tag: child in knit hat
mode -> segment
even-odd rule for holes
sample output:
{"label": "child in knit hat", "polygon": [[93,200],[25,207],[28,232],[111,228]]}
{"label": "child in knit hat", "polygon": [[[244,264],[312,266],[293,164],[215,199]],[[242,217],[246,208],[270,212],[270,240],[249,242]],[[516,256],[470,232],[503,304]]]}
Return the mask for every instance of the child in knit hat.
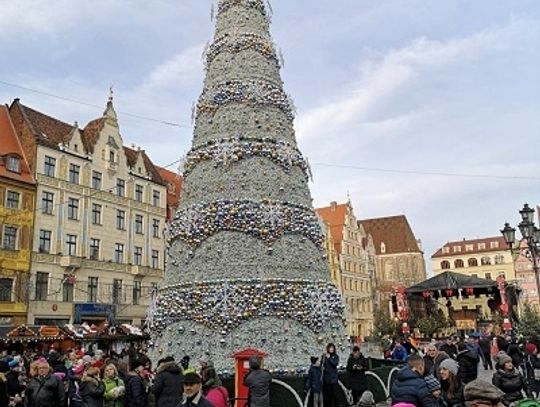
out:
{"label": "child in knit hat", "polygon": [[439,381],[435,376],[431,375],[428,375],[424,377],[424,381],[425,381],[429,391],[430,391],[434,398],[438,406],[442,407],[446,407],[446,405],[443,400],[442,397],[441,389],[441,385]]}
{"label": "child in knit hat", "polygon": [[367,390],[365,391],[364,391],[360,398],[358,405],[358,407],[375,407],[376,403],[375,404],[374,396],[372,392],[368,390]]}

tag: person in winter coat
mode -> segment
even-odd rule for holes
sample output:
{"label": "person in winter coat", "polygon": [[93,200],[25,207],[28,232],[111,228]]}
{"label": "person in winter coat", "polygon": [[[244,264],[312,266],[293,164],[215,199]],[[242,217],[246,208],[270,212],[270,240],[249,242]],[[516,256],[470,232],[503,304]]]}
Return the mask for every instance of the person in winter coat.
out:
{"label": "person in winter coat", "polygon": [[143,378],[144,372],[144,367],[141,362],[136,360],[133,364],[131,370],[126,377],[125,382],[125,390],[124,407],[147,407],[148,403],[146,390]]}
{"label": "person in winter coat", "polygon": [[26,390],[25,407],[54,407],[63,406],[65,402],[65,392],[63,383],[55,376],[51,374],[49,363],[44,359],[40,359],[36,364],[38,374],[31,379]]}
{"label": "person in winter coat", "polygon": [[201,378],[197,373],[193,372],[189,372],[184,374],[183,386],[184,388],[184,394],[185,396],[180,406],[183,407],[216,407],[202,395],[202,391]]}
{"label": "person in winter coat", "polygon": [[406,361],[408,357],[407,351],[400,342],[396,342],[396,343],[393,350],[392,351],[391,356],[392,360],[399,361]]}
{"label": "person in winter coat", "polygon": [[540,361],[538,353],[538,349],[534,343],[529,342],[525,346],[525,352],[524,369],[526,381],[531,393],[535,394],[537,398],[540,394],[540,381],[537,377],[536,372],[540,373]]}
{"label": "person in winter coat", "polygon": [[459,368],[457,373],[462,383],[466,384],[472,381],[477,379],[478,375],[478,371],[479,357],[473,353],[473,351],[464,343],[460,342],[458,345],[458,353],[456,357],[456,361],[458,362]]}
{"label": "person in winter coat", "polygon": [[322,386],[322,374],[320,360],[318,357],[314,356],[310,358],[311,364],[310,368],[308,372],[308,377],[305,386],[305,390],[310,392],[313,401],[312,404],[313,407],[323,407]]}
{"label": "person in winter coat", "polygon": [[158,362],[155,380],[153,388],[153,392],[156,397],[156,403],[157,407],[177,407],[182,399],[183,389],[183,378],[182,369],[175,361],[174,357],[167,357]]}
{"label": "person in winter coat", "polygon": [[426,349],[426,356],[424,356],[424,363],[425,367],[424,372],[424,376],[432,375],[439,379],[440,375],[439,370],[440,363],[444,360],[449,358],[449,356],[446,352],[438,350],[435,344],[429,344]]}
{"label": "person in winter coat", "polygon": [[202,384],[203,393],[207,391],[210,387],[215,386],[221,386],[221,381],[215,369],[212,361],[208,360],[208,357],[205,356],[200,359],[201,368],[200,373]]}
{"label": "person in winter coat", "polygon": [[440,351],[445,352],[449,357],[454,358],[457,354],[457,347],[453,339],[451,338],[447,338],[444,343],[440,346]]}
{"label": "person in winter coat", "polygon": [[[7,390],[10,397],[14,398],[16,397],[21,398],[24,393],[26,387],[21,383],[19,379],[20,373],[20,367],[19,363],[12,364],[12,362],[9,363],[10,371],[6,375],[6,380]],[[20,401],[14,405],[17,406],[21,404]]]}
{"label": "person in winter coat", "polygon": [[438,407],[447,407],[442,396],[441,382],[433,375],[426,375],[424,379],[429,390],[434,398],[436,403]]}
{"label": "person in winter coat", "polygon": [[104,407],[124,407],[124,403],[125,387],[123,380],[119,378],[117,368],[113,363],[110,363],[105,366],[103,382],[105,386],[104,401]]}
{"label": "person in winter coat", "polygon": [[351,354],[348,359],[346,368],[349,374],[349,381],[353,400],[353,404],[357,404],[362,394],[368,389],[367,378],[365,373],[368,369],[368,362],[361,352],[359,346],[354,346]]}
{"label": "person in winter coat", "polygon": [[332,342],[326,345],[326,353],[321,357],[323,393],[323,403],[325,407],[337,407],[340,399],[340,390],[338,382],[338,375],[337,368],[339,364],[339,356],[337,355],[335,346]]}
{"label": "person in winter coat", "polygon": [[480,337],[479,344],[480,348],[483,355],[482,362],[483,360],[483,365],[485,370],[489,370],[487,369],[493,370],[493,365],[491,355],[491,347],[492,337],[487,335],[486,335],[481,338]]}
{"label": "person in winter coat", "polygon": [[207,400],[215,407],[229,407],[229,395],[228,390],[224,387],[220,385],[215,384],[208,388],[204,395]]}
{"label": "person in winter coat", "polygon": [[267,370],[261,369],[261,362],[259,357],[254,356],[249,359],[249,365],[250,371],[244,378],[244,385],[248,387],[248,407],[270,407],[270,387],[272,380],[272,376]]}
{"label": "person in winter coat", "polygon": [[79,391],[82,401],[83,406],[88,407],[103,407],[103,403],[104,401],[103,396],[105,391],[105,387],[104,383],[99,379],[100,372],[99,368],[93,367],[89,367],[82,379]]}
{"label": "person in winter coat", "polygon": [[511,357],[514,368],[515,366],[518,370],[523,364],[524,360],[524,355],[521,348],[517,338],[513,337],[510,342],[508,346],[507,354]]}
{"label": "person in winter coat", "polygon": [[458,363],[452,359],[445,359],[440,365],[440,379],[441,383],[442,397],[447,407],[464,407],[464,386],[459,377],[458,376]]}
{"label": "person in winter coat", "polygon": [[0,371],[0,406],[8,406],[10,401],[10,397],[8,391],[7,384],[7,380],[5,374],[5,373]]}
{"label": "person in winter coat", "polygon": [[397,374],[391,389],[391,394],[392,405],[399,403],[413,404],[417,407],[437,407],[435,400],[429,390],[423,378],[424,368],[424,360],[418,355],[411,355],[408,361],[408,365],[400,370]]}
{"label": "person in winter coat", "polygon": [[493,374],[492,382],[495,386],[505,393],[502,399],[503,403],[508,406],[512,403],[523,399],[522,390],[526,393],[527,397],[532,398],[532,395],[528,386],[524,378],[518,370],[513,365],[512,360],[505,352],[500,352],[497,356],[497,371]]}

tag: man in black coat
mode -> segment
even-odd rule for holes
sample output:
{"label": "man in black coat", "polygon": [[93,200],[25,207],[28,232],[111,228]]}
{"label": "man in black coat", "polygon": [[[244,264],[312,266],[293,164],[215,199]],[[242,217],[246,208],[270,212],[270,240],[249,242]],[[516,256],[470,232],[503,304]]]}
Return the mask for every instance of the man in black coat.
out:
{"label": "man in black coat", "polygon": [[347,366],[346,368],[349,374],[349,381],[354,404],[356,405],[364,391],[368,390],[367,378],[365,373],[368,369],[368,361],[361,352],[359,346],[353,346],[352,352],[347,361]]}
{"label": "man in black coat", "polygon": [[391,389],[391,394],[392,404],[403,403],[413,404],[418,407],[436,407],[437,405],[433,396],[429,390],[423,377],[424,369],[424,360],[418,355],[410,355],[408,362],[408,366],[401,369],[397,374]]}
{"label": "man in black coat", "polygon": [[455,360],[459,363],[458,375],[464,385],[472,381],[477,379],[478,375],[478,371],[479,357],[472,352],[464,343],[460,342],[458,345],[458,353]]}
{"label": "man in black coat", "polygon": [[201,381],[201,377],[197,373],[191,372],[185,374],[183,383],[185,396],[182,402],[181,407],[214,407],[214,405],[203,396],[201,392],[202,388]]}
{"label": "man in black coat", "polygon": [[156,397],[157,407],[177,407],[182,400],[183,388],[183,379],[182,370],[175,361],[173,357],[167,357],[158,362],[157,373],[153,387],[153,392]]}
{"label": "man in black coat", "polygon": [[256,356],[250,357],[249,364],[250,370],[244,379],[244,385],[248,387],[248,407],[270,407],[270,387],[272,380],[272,376],[267,370],[261,369],[261,360]]}
{"label": "man in black coat", "polygon": [[124,382],[125,386],[125,390],[124,407],[147,407],[148,403],[147,395],[144,382],[142,377],[144,370],[142,363],[138,361],[134,361],[131,371],[127,375]]}
{"label": "man in black coat", "polygon": [[37,367],[39,374],[31,379],[26,390],[26,396],[25,403],[26,407],[54,407],[63,406],[65,401],[65,393],[62,381],[50,373],[50,366],[45,359],[38,361]]}

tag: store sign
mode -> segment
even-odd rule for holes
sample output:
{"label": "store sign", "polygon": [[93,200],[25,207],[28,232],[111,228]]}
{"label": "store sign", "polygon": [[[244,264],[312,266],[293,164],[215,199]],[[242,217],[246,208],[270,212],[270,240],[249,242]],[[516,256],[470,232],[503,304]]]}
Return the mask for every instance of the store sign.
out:
{"label": "store sign", "polygon": [[476,329],[476,321],[472,320],[455,320],[456,326],[457,329],[462,330],[472,330]]}

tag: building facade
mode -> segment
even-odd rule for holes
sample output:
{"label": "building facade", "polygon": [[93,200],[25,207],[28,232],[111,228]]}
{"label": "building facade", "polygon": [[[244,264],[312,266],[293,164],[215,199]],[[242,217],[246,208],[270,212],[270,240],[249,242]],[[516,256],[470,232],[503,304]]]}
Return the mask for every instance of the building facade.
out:
{"label": "building facade", "polygon": [[[516,275],[512,256],[502,236],[496,236],[470,240],[465,240],[446,243],[431,256],[432,270],[435,275],[445,271],[452,271],[471,276],[492,280],[496,280],[498,276],[502,276],[508,281],[516,281]],[[491,311],[487,304],[488,298],[482,297],[471,297],[455,302],[454,309],[471,310],[476,310],[477,318],[490,319]]]}
{"label": "building facade", "polygon": [[0,106],[0,243],[0,325],[12,325],[25,324],[27,320],[28,287],[29,281],[35,198],[36,188],[32,174],[10,119],[8,109],[4,106]]}
{"label": "building facade", "polygon": [[347,328],[350,336],[360,338],[371,335],[373,328],[373,318],[372,280],[373,275],[369,272],[374,270],[374,253],[369,254],[363,244],[367,237],[362,227],[358,223],[350,202],[343,204],[337,204],[337,202],[331,202],[330,206],[316,209],[317,213],[329,227],[339,262],[341,283],[338,285],[347,305]]}
{"label": "building facade", "polygon": [[183,179],[181,175],[177,173],[171,171],[165,168],[160,167],[156,167],[161,177],[166,184],[167,193],[166,206],[167,204],[166,213],[166,219],[168,223],[173,219],[178,207],[183,183]]}
{"label": "building facade", "polygon": [[405,215],[398,215],[386,217],[360,220],[359,224],[364,228],[366,235],[371,236],[376,256],[374,302],[376,309],[388,310],[392,295],[394,295],[397,287],[402,286],[407,287],[418,283],[426,279],[426,272],[424,254],[419,242],[416,238]]}
{"label": "building facade", "polygon": [[143,150],[124,147],[111,97],[102,117],[90,122],[81,130],[77,124],[70,125],[23,105],[16,99],[10,107],[10,115],[27,156],[31,158],[31,167],[37,182],[37,203],[29,296],[28,322],[37,324],[58,325],[87,321],[142,324],[149,303],[163,277],[165,243],[163,234],[166,212],[166,186],[156,168]]}

